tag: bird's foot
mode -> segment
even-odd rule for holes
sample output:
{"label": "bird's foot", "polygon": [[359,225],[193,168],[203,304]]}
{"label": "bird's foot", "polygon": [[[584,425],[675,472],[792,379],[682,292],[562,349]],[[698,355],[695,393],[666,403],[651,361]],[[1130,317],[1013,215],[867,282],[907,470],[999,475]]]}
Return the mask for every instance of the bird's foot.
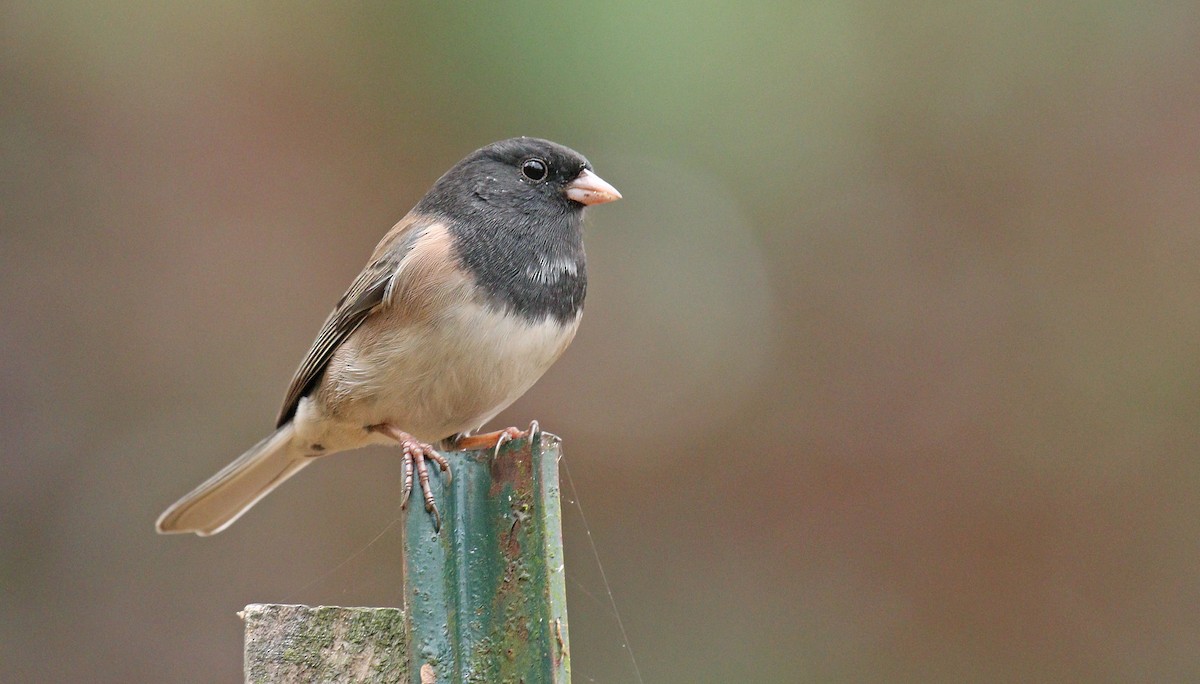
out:
{"label": "bird's foot", "polygon": [[433,460],[446,475],[446,487],[452,480],[452,473],[448,461],[430,445],[419,441],[409,434],[387,424],[370,426],[369,429],[387,435],[398,442],[403,451],[404,478],[403,482],[401,508],[406,508],[413,486],[414,469],[422,492],[426,511],[434,516],[435,531],[440,531],[441,519],[430,486],[430,477],[426,460]]}
{"label": "bird's foot", "polygon": [[450,447],[456,450],[480,450],[493,449],[493,456],[498,456],[501,447],[506,443],[515,439],[529,437],[530,441],[534,440],[541,430],[538,422],[534,419],[527,430],[522,430],[516,427],[509,427],[502,430],[477,435],[461,436],[453,440]]}

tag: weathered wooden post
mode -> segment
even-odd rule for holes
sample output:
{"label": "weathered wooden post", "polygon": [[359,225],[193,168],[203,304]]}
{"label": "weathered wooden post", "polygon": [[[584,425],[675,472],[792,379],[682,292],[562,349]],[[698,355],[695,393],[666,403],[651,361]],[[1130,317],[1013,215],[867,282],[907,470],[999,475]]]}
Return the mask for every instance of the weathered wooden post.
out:
{"label": "weathered wooden post", "polygon": [[440,477],[432,480],[443,521],[441,533],[435,533],[432,520],[416,502],[407,515],[404,553],[405,611],[392,608],[351,608],[257,605],[246,607],[245,673],[247,682],[412,682],[416,684],[475,682],[569,683],[570,672],[558,470],[562,442],[552,434],[541,433],[534,439],[509,442],[494,459],[490,452],[448,452],[454,477],[448,488]]}

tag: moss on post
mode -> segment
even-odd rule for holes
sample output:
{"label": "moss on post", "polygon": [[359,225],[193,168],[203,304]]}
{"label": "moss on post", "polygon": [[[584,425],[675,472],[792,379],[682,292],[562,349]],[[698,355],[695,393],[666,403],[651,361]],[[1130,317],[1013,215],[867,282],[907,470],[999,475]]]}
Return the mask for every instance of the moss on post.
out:
{"label": "moss on post", "polygon": [[380,684],[406,681],[409,673],[403,612],[394,608],[354,608],[251,604],[240,614],[245,623],[245,682],[256,684],[273,684],[287,682],[330,682],[364,684]]}

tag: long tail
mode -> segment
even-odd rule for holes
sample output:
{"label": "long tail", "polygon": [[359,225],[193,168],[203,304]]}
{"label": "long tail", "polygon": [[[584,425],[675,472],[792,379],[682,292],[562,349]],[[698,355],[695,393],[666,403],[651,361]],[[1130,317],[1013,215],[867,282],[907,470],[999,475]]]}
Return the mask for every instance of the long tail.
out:
{"label": "long tail", "polygon": [[212,477],[168,508],[156,522],[157,532],[164,534],[193,532],[201,536],[216,534],[229,526],[261,499],[313,460],[291,447],[293,426],[289,422],[261,441]]}

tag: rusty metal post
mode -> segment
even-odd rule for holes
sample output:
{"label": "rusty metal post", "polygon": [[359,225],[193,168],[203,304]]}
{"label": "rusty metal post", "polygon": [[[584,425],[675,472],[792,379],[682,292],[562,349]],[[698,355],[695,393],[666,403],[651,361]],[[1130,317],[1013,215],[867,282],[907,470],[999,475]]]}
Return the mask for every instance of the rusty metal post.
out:
{"label": "rusty metal post", "polygon": [[443,530],[435,534],[431,517],[421,509],[418,497],[407,516],[404,548],[406,609],[250,605],[241,613],[246,623],[245,644],[246,681],[265,684],[299,681],[337,681],[357,684],[408,681],[419,684],[472,682],[542,684],[569,684],[570,673],[558,471],[561,444],[559,438],[543,432],[537,439],[506,443],[497,458],[486,452],[447,452],[454,476],[450,488],[436,475],[431,481],[443,516]]}
{"label": "rusty metal post", "polygon": [[453,484],[445,488],[443,478],[432,478],[444,528],[435,534],[431,516],[423,514],[418,500],[407,517],[404,549],[407,645],[409,650],[410,680],[417,684],[471,682],[569,683],[570,673],[558,471],[561,443],[554,435],[543,433],[532,441],[524,439],[507,443],[495,459],[489,452],[456,452],[448,454],[453,472]]}

